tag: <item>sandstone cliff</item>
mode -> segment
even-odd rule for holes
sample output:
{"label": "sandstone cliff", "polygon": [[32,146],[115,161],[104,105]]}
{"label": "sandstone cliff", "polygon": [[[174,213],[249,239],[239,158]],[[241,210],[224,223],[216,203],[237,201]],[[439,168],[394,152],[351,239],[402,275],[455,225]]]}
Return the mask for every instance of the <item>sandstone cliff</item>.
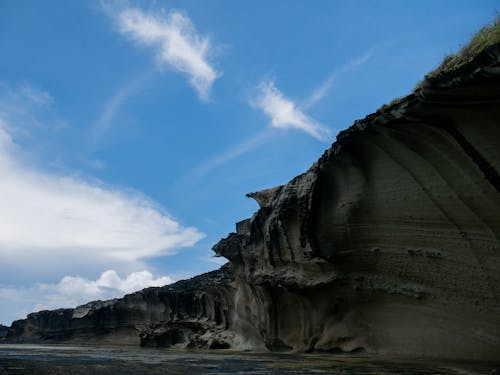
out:
{"label": "sandstone cliff", "polygon": [[492,360],[500,357],[500,45],[495,43],[454,69],[445,70],[425,79],[416,91],[370,115],[339,134],[337,140],[309,170],[283,186],[250,194],[261,207],[250,219],[237,224],[237,230],[214,246],[215,253],[230,260],[231,266],[190,280],[159,288],[149,288],[113,301],[91,303],[77,308],[30,314],[26,320],[14,322],[8,336],[10,340],[98,338],[112,342],[126,339],[144,345],[195,347],[267,348],[271,350],[324,351],[364,351],[381,354]]}
{"label": "sandstone cliff", "polygon": [[228,342],[238,342],[237,338],[233,331],[227,329],[232,325],[231,314],[233,308],[234,290],[231,284],[233,279],[230,266],[226,265],[219,270],[166,286],[147,288],[119,299],[91,302],[73,309],[62,309],[29,314],[26,319],[13,322],[7,334],[7,340],[11,342],[35,342],[42,341],[49,342],[68,341],[97,344],[103,343],[169,347],[174,346],[189,348],[228,348]]}
{"label": "sandstone cliff", "polygon": [[417,91],[361,121],[339,135],[337,141],[310,170],[281,187],[250,194],[262,207],[246,224],[248,231],[232,234],[215,246],[215,252],[231,260],[237,287],[235,303],[236,316],[253,323],[269,349],[342,351],[365,350],[370,352],[444,357],[500,359],[500,72],[500,44],[487,49],[459,69],[425,80]]}

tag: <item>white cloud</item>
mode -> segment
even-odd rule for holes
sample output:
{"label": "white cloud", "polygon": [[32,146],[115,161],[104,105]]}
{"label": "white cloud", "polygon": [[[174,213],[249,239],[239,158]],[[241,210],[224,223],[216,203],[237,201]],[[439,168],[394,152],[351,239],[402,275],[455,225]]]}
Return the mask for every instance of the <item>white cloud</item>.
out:
{"label": "white cloud", "polygon": [[127,8],[117,13],[118,30],[123,34],[128,36],[137,43],[155,48],[157,60],[161,63],[168,65],[188,76],[190,84],[196,89],[201,99],[206,101],[209,97],[211,88],[214,82],[220,75],[210,63],[208,57],[214,50],[208,37],[199,35],[189,18],[185,15],[178,11],[172,11],[168,13],[148,14],[137,8]]}
{"label": "white cloud", "polygon": [[152,273],[146,270],[133,272],[122,279],[115,270],[105,270],[95,281],[90,279],[78,276],[64,276],[57,284],[38,284],[30,289],[35,290],[41,297],[32,311],[36,311],[65,307],[74,307],[90,301],[117,298],[129,293],[153,286],[162,286],[175,282],[170,276],[164,276],[155,278]]}
{"label": "white cloud", "polygon": [[[30,138],[35,148],[44,141],[36,142],[35,131],[51,129],[50,119],[54,118],[52,107],[54,100],[47,92],[27,83],[12,88],[0,83],[0,208],[0,313],[0,322],[5,323],[30,311],[36,306],[50,308],[80,304],[96,298],[111,298],[143,287],[168,283],[173,279],[166,277],[153,277],[149,271],[136,271],[147,269],[147,258],[173,254],[182,248],[192,246],[205,236],[198,229],[182,225],[154,202],[140,193],[122,188],[110,187],[97,180],[68,174],[51,172],[44,166],[51,163],[45,158],[37,158],[38,152],[22,148],[15,141]],[[106,271],[95,281],[84,278],[104,269],[112,269],[129,274],[121,279],[115,271]],[[29,287],[39,280],[50,282],[61,276],[78,273],[79,277],[64,277],[58,284],[45,284]]]}
{"label": "white cloud", "polygon": [[291,100],[285,97],[281,91],[277,89],[273,81],[262,81],[258,86],[258,95],[250,102],[253,106],[262,110],[271,120],[271,125],[278,128],[295,128],[303,131],[322,141],[328,141],[331,137],[331,131],[305,114],[304,111],[312,107],[324,98],[327,93],[329,92],[338,76],[354,69],[367,62],[373,55],[375,46],[363,55],[347,63],[338,70],[333,72],[322,82],[313,91],[310,96],[299,105],[297,105]]}
{"label": "white cloud", "polygon": [[[304,114],[304,110],[308,109],[324,98],[333,85],[338,75],[349,71],[367,62],[373,56],[373,47],[368,52],[344,65],[340,70],[332,73],[319,85],[315,88],[310,96],[301,105],[297,105],[283,95],[276,87],[273,81],[263,81],[259,84],[257,96],[251,100],[251,105],[263,111],[271,118],[271,125],[276,128],[297,128],[304,131],[318,139],[322,140],[328,140],[331,136],[330,130],[318,123],[308,116]],[[199,179],[225,163],[253,150],[261,145],[271,138],[274,134],[267,131],[258,133],[254,136],[243,141],[204,163],[189,173],[185,178],[191,181],[194,181]]]}
{"label": "white cloud", "polygon": [[15,144],[5,130],[5,126],[0,122],[0,207],[0,263],[6,264],[19,262],[27,266],[45,265],[52,262],[73,264],[77,262],[100,264],[108,262],[121,263],[136,263],[144,258],[175,253],[179,248],[191,246],[205,236],[194,227],[184,227],[158,207],[154,202],[137,193],[127,192],[104,186],[100,182],[84,180],[76,177],[55,175],[23,164],[15,156],[18,151]]}
{"label": "white cloud", "polygon": [[29,312],[62,308],[73,308],[88,302],[98,300],[105,300],[121,297],[125,294],[131,293],[147,287],[162,286],[174,283],[174,279],[168,276],[155,277],[152,273],[146,270],[133,272],[124,277],[120,277],[116,270],[105,270],[95,281],[87,278],[78,276],[65,276],[57,283],[40,283],[27,287],[16,287],[0,285],[0,299],[3,305],[22,305],[22,309],[17,309],[6,315],[3,311],[1,323],[8,324],[15,319],[21,319]]}
{"label": "white cloud", "polygon": [[258,95],[250,102],[253,106],[261,110],[270,118],[272,126],[278,128],[293,128],[301,130],[321,141],[327,141],[331,136],[330,131],[324,126],[305,114],[296,106],[294,102],[284,96],[276,87],[273,81],[262,81],[258,87]]}

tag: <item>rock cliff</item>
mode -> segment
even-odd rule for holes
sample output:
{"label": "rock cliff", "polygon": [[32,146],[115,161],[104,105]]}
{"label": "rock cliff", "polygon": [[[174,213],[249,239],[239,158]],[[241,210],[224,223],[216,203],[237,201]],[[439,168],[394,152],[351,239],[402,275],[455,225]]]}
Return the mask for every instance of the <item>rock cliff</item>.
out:
{"label": "rock cliff", "polygon": [[500,45],[495,43],[458,67],[427,78],[413,93],[386,106],[340,133],[336,141],[308,171],[280,187],[249,194],[261,207],[250,219],[238,223],[237,230],[214,246],[215,253],[230,260],[230,264],[217,271],[161,288],[151,288],[111,301],[91,303],[77,308],[30,314],[27,319],[14,322],[8,334],[8,340],[45,339],[96,339],[110,341],[125,340],[143,345],[244,349],[266,347],[271,350],[346,352],[359,351],[391,355],[493,360],[500,357]]}
{"label": "rock cliff", "polygon": [[338,136],[337,141],[308,171],[281,187],[250,194],[262,207],[246,224],[247,230],[232,234],[214,247],[216,253],[231,260],[236,280],[235,316],[253,323],[270,350],[329,351],[347,351],[360,350],[387,354],[484,359],[500,359],[500,72],[500,44],[485,50],[464,66],[428,79],[412,94],[359,121]]}
{"label": "rock cliff", "polygon": [[281,187],[250,194],[262,207],[246,224],[248,231],[232,234],[214,247],[218,254],[231,260],[237,285],[236,314],[253,323],[269,349],[344,351],[362,350],[404,355],[417,354],[426,356],[499,359],[500,353],[500,44],[487,49],[461,68],[424,81],[418,90],[360,121],[339,134],[337,141],[308,171]]}
{"label": "rock cliff", "polygon": [[15,321],[8,331],[6,340],[12,342],[36,342],[41,341],[50,342],[67,341],[98,344],[103,343],[169,347],[174,346],[186,348],[228,348],[230,343],[238,342],[238,337],[228,328],[232,326],[232,315],[234,295],[233,278],[230,266],[226,265],[219,270],[208,273],[186,280],[162,287],[147,288],[118,299],[91,302],[73,309],[60,309],[29,314],[26,319]]}
{"label": "rock cliff", "polygon": [[7,327],[3,325],[0,324],[0,339],[4,339],[2,338],[6,337],[8,330],[9,327]]}

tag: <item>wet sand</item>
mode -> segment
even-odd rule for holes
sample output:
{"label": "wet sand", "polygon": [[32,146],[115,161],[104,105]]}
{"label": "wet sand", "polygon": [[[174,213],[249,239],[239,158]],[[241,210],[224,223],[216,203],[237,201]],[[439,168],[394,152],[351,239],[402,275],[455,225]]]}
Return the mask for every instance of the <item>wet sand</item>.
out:
{"label": "wet sand", "polygon": [[443,361],[399,360],[361,355],[309,354],[286,354],[221,351],[181,351],[124,347],[95,347],[52,345],[22,345],[0,344],[0,374],[130,374],[146,373],[151,374],[322,374],[348,374],[352,375],[377,374],[500,374],[499,365],[467,362],[457,363]]}

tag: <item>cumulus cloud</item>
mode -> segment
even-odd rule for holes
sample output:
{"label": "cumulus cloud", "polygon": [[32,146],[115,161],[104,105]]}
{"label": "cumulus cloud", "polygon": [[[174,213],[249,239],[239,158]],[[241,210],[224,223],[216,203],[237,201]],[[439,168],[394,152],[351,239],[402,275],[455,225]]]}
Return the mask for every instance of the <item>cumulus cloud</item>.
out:
{"label": "cumulus cloud", "polygon": [[147,287],[167,285],[173,283],[174,279],[168,276],[155,277],[152,273],[146,270],[134,272],[122,277],[114,270],[106,270],[95,280],[77,276],[64,276],[58,283],[38,283],[28,287],[16,287],[0,285],[0,300],[4,306],[8,307],[14,305],[21,306],[21,308],[13,311],[2,311],[0,323],[9,324],[12,320],[22,318],[30,312],[60,308],[73,308],[88,302],[98,300],[105,300],[121,297],[125,294],[131,293]]}
{"label": "cumulus cloud", "polygon": [[207,100],[214,82],[220,74],[215,69],[209,62],[209,56],[214,49],[208,37],[199,35],[190,19],[184,14],[178,11],[171,11],[167,13],[148,14],[137,8],[127,8],[120,11],[116,17],[119,31],[139,44],[149,46],[155,49],[157,61],[185,74],[189,77],[189,82],[197,91],[201,99]]}
{"label": "cumulus cloud", "polygon": [[155,278],[152,273],[146,270],[133,272],[122,278],[119,275],[115,270],[106,270],[95,281],[90,279],[78,276],[64,276],[58,283],[52,284],[39,284],[30,289],[36,291],[39,297],[38,302],[33,309],[35,311],[65,307],[75,307],[84,303],[95,300],[105,300],[120,297],[125,294],[140,290],[147,287],[156,286],[162,286],[175,282],[170,276],[164,276]]}
{"label": "cumulus cloud", "polygon": [[323,141],[330,139],[330,131],[324,126],[305,114],[293,101],[285,97],[280,90],[277,89],[273,81],[262,81],[258,86],[258,95],[250,102],[254,107],[260,109],[270,118],[272,126],[278,128],[294,128],[303,131],[317,139]]}

